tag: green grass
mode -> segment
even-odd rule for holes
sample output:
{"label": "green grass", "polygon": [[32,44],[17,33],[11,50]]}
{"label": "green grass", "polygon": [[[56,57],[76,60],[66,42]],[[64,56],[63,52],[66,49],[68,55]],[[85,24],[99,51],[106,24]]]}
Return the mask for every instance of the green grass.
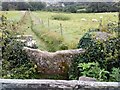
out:
{"label": "green grass", "polygon": [[[118,17],[114,17],[114,14],[118,14],[116,13],[76,13],[78,14],[74,13],[58,13],[50,12],[46,12],[36,11],[38,12],[33,12],[34,15],[39,18],[43,20],[44,22],[44,26],[49,29],[49,30],[54,31],[60,34],[60,23],[62,24],[63,32],[63,36],[65,40],[65,44],[66,43],[68,44],[70,48],[74,48],[79,41],[79,40],[84,34],[85,33],[91,28],[97,28],[99,26],[99,22],[92,22],[92,19],[95,19],[100,20],[100,16],[104,17],[103,18],[103,24],[109,23],[107,22],[110,21],[114,21],[112,22],[118,21]],[[67,16],[71,19],[66,21],[62,20],[64,21],[60,20],[52,20],[51,17],[55,15],[59,15],[58,14],[65,16]],[[81,21],[82,18],[84,18],[88,21]],[[48,25],[48,18],[49,20],[49,28]],[[40,28],[43,29],[44,31],[44,28]]]}
{"label": "green grass", "polygon": [[[92,19],[95,19],[100,20],[100,16],[104,17],[103,18],[103,24],[109,23],[107,22],[110,21],[114,21],[112,22],[118,21],[118,17],[116,17],[113,15],[118,13],[61,13],[49,12],[37,11],[33,11],[31,15],[35,22],[34,28],[36,33],[35,34],[32,30],[28,27],[32,26],[29,19],[31,18],[27,17],[26,24],[22,24],[20,27],[21,31],[25,31],[25,34],[29,34],[33,35],[34,39],[36,39],[39,49],[46,50],[48,50],[48,46],[47,48],[46,43],[43,42],[40,37],[36,35],[37,32],[39,34],[41,34],[41,31],[47,31],[48,29],[48,33],[51,32],[55,32],[56,34],[55,36],[51,34],[51,38],[55,38],[60,37],[61,33],[60,32],[60,23],[62,24],[63,34],[64,39],[64,43],[68,45],[69,49],[71,48],[75,48],[79,41],[86,32],[91,28],[98,28],[99,24],[99,22],[92,22]],[[7,17],[10,19],[13,19],[17,21],[20,20],[23,15],[21,12],[17,11],[8,11]],[[55,15],[60,15],[65,16],[71,18],[68,20],[54,20],[53,21],[52,16],[57,16]],[[88,21],[83,21],[80,19],[84,18]],[[4,12],[0,12],[0,16],[2,13]],[[49,27],[48,24],[48,19],[49,21]]]}
{"label": "green grass", "polygon": [[31,23],[32,25],[30,17],[28,14],[23,18],[24,23],[23,21],[21,26],[20,24],[20,27],[22,31],[22,33],[23,31],[25,35],[32,35],[34,40],[36,40],[38,48],[42,50],[48,50],[47,46],[45,44],[33,31],[31,27]]}
{"label": "green grass", "polygon": [[19,21],[23,15],[20,11],[0,11],[0,16],[3,14],[7,16],[8,19],[16,21]]}
{"label": "green grass", "polygon": [[[27,35],[32,35],[33,37],[33,39],[35,39],[37,43],[38,48],[42,50],[48,50],[44,42],[43,43],[41,39],[40,41],[40,37],[39,39],[31,29],[31,22],[30,17],[31,16],[27,15],[23,18],[24,14],[23,12],[17,11],[8,11],[6,12],[0,12],[0,16],[3,14],[6,16],[8,20],[12,20],[16,22],[22,19],[24,20],[20,22],[22,23],[20,24],[18,24],[18,30],[19,32],[24,34]],[[2,35],[0,32],[0,37]]]}

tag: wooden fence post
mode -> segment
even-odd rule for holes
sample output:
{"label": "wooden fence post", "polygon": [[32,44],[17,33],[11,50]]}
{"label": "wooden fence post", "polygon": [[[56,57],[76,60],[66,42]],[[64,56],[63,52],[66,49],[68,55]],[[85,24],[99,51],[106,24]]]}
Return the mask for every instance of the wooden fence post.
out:
{"label": "wooden fence post", "polygon": [[118,39],[120,36],[120,11],[119,9],[118,18],[119,18],[118,23]]}
{"label": "wooden fence post", "polygon": [[42,19],[41,22],[43,26],[44,24],[43,20]]}
{"label": "wooden fence post", "polygon": [[48,28],[49,26],[49,17],[48,19]]}
{"label": "wooden fence post", "polygon": [[60,22],[60,29],[61,37],[63,35],[62,24]]}
{"label": "wooden fence post", "polygon": [[99,27],[100,31],[102,31],[102,18],[100,18]]}

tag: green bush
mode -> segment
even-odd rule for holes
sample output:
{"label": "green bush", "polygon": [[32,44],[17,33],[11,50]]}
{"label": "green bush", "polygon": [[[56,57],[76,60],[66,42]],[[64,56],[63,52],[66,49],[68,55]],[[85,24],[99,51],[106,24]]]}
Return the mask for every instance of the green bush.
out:
{"label": "green bush", "polygon": [[3,78],[11,78],[22,79],[35,78],[34,75],[36,72],[36,68],[35,68],[33,63],[29,60],[26,54],[22,49],[23,48],[23,44],[19,42],[13,41],[15,40],[10,40],[9,44],[8,42],[2,49],[3,51],[3,55],[2,70],[2,74]]}
{"label": "green bush", "polygon": [[33,64],[27,56],[27,55],[23,50],[24,44],[20,42],[18,42],[15,38],[16,35],[18,35],[18,32],[10,29],[8,28],[9,26],[9,24],[5,22],[7,24],[1,24],[2,38],[3,39],[1,43],[2,47],[2,59],[3,57],[2,66],[2,77],[4,78],[21,79],[36,78],[37,73],[35,65]]}
{"label": "green bush", "polygon": [[69,17],[65,15],[59,14],[57,15],[53,15],[51,18],[51,19],[56,20],[61,20],[65,21],[66,20],[70,20],[70,17]]}
{"label": "green bush", "polygon": [[[79,41],[78,48],[82,48],[87,50],[86,51],[84,54],[80,55],[76,58],[74,60],[70,70],[69,77],[71,79],[78,79],[79,77],[79,76],[83,75],[79,69],[78,66],[80,66],[80,63],[86,63],[87,66],[87,63],[98,62],[99,66],[99,69],[104,71],[107,72],[105,71],[111,72],[113,67],[118,68],[119,66],[119,61],[120,63],[118,56],[119,58],[119,49],[118,49],[120,46],[118,42],[120,41],[118,37],[112,37],[110,34],[110,37],[106,37],[105,34],[107,35],[110,33],[106,33],[102,32],[101,33],[104,38],[101,38],[101,34],[99,38],[99,34],[96,34],[100,31],[95,30],[97,31],[93,30],[95,31],[90,31],[84,35],[82,39]],[[110,73],[103,74],[108,78],[102,78],[102,81],[112,81],[114,80],[110,79]],[[90,75],[92,77],[98,78],[97,79],[101,81],[101,77],[100,80],[99,77],[94,77],[99,73],[93,74]],[[82,72],[88,72],[88,74],[89,74],[89,70],[85,70]]]}
{"label": "green bush", "polygon": [[80,56],[79,60],[81,60],[83,62],[96,62],[96,61],[100,63],[100,67],[103,68],[104,68],[109,71],[113,68],[111,67],[115,67],[113,66],[117,67],[119,66],[118,64],[119,58],[118,60],[119,50],[118,52],[119,43],[118,45],[119,39],[116,37],[112,37],[112,36],[107,39],[104,38],[104,40],[99,40],[99,39],[97,40],[95,35],[95,38],[92,37],[97,33],[95,32],[89,32],[91,33],[86,33],[86,34],[80,41],[78,45],[78,48],[83,48],[87,50],[86,53],[81,56]]}

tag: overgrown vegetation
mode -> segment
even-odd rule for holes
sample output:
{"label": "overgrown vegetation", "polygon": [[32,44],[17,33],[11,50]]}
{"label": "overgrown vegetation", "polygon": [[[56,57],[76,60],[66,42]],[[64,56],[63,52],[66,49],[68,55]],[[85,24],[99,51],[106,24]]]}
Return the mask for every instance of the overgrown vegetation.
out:
{"label": "overgrown vegetation", "polygon": [[[61,79],[65,77],[63,77],[58,75],[54,75],[48,76],[50,75],[44,75],[38,72],[37,71],[37,67],[31,60],[24,51],[23,49],[24,45],[24,43],[22,43],[16,40],[15,37],[15,36],[21,34],[13,29],[10,29],[8,28],[10,24],[8,24],[6,18],[4,19],[6,20],[3,20],[0,26],[1,26],[1,28],[3,40],[1,43],[2,45],[3,62],[2,63],[2,78],[13,79],[29,79],[44,78],[57,79],[61,78]],[[57,44],[59,43],[58,41]],[[50,49],[52,49],[51,47]]]}
{"label": "overgrown vegetation", "polygon": [[[45,29],[45,26],[43,30],[39,30],[36,26],[33,26],[33,31],[40,39],[46,43],[47,47],[49,47],[49,50],[47,51],[54,51],[68,49],[68,48],[64,43],[64,38],[57,33],[52,31],[47,31],[49,30]],[[39,34],[39,32],[40,32],[40,33]]]}
{"label": "overgrown vegetation", "polygon": [[35,66],[30,60],[27,56],[25,52],[23,51],[24,43],[18,42],[15,38],[15,36],[19,34],[19,32],[18,32],[13,29],[8,28],[10,24],[7,21],[4,15],[3,17],[1,25],[0,23],[1,28],[0,28],[2,32],[2,43],[1,41],[2,47],[2,60],[3,58],[2,65],[2,78],[9,78],[24,79],[33,78],[37,78],[37,71]]}
{"label": "overgrown vegetation", "polygon": [[99,81],[103,81],[107,79],[107,78],[106,74],[110,74],[109,73],[108,71],[105,71],[104,67],[102,70],[100,67],[98,62],[90,62],[88,63],[80,63],[78,64],[78,68],[80,71],[80,76],[86,76],[93,77],[99,80]]}
{"label": "overgrown vegetation", "polygon": [[[119,76],[120,76],[119,71],[120,73],[119,62],[120,64],[119,57],[119,49],[118,49],[120,46],[118,42],[119,42],[119,38],[118,37],[113,35],[114,34],[107,33],[102,31],[102,32],[98,30],[93,30],[88,32],[84,35],[82,39],[80,39],[78,46],[78,48],[82,48],[87,50],[86,51],[83,55],[81,55],[74,59],[73,63],[73,67],[72,65],[69,77],[71,79],[76,79],[83,75],[86,76],[93,77],[99,80],[100,81],[120,81]],[[101,32],[101,36],[100,34]]]}

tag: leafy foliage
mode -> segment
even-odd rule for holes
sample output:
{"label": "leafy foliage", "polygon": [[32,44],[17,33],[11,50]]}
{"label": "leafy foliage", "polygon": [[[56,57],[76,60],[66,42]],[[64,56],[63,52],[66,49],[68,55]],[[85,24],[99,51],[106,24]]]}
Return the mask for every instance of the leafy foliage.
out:
{"label": "leafy foliage", "polygon": [[78,67],[80,71],[80,75],[83,76],[87,76],[96,78],[100,81],[102,81],[106,79],[107,79],[106,74],[110,73],[107,71],[104,70],[106,69],[102,69],[100,68],[98,63],[93,62],[91,63],[80,63],[78,66]]}
{"label": "leafy foliage", "polygon": [[120,80],[120,68],[116,68],[114,67],[113,66],[112,71],[110,75],[110,80],[119,82]]}
{"label": "leafy foliage", "polygon": [[46,6],[46,4],[42,2],[2,2],[2,10],[8,10],[12,9],[17,10],[28,10],[29,9],[33,11],[34,9],[34,11],[37,10],[41,10],[45,8]]}
{"label": "leafy foliage", "polygon": [[74,5],[70,5],[72,6],[66,6],[63,10],[64,12],[68,12],[75,13],[77,12],[77,7]]}
{"label": "leafy foliage", "polygon": [[[29,59],[26,53],[25,51],[24,53],[23,46],[24,48],[24,43],[22,43],[16,40],[16,37],[19,33],[16,31],[9,29],[8,26],[9,26],[7,22],[6,24],[7,19],[1,26],[5,28],[2,29],[3,33],[3,40],[2,44],[3,48],[2,46],[3,54],[2,73],[2,77],[4,78],[21,79],[25,79],[42,78],[50,78],[55,79],[62,78],[62,79],[65,77],[58,75],[44,75],[38,72],[37,71],[37,66],[33,63],[31,59]],[[55,47],[59,47],[61,49],[67,49],[67,46],[64,44],[62,44],[62,37],[58,38],[54,38],[52,37],[56,35],[57,34],[53,35],[54,34],[50,35],[41,36],[45,38],[42,39],[44,40],[49,44],[51,45],[51,51],[53,50],[56,44],[57,44],[59,45]],[[45,31],[44,33],[46,34]],[[46,36],[48,37],[45,37]]]}
{"label": "leafy foliage", "polygon": [[[102,67],[108,70],[112,70],[110,69],[114,66],[118,67],[118,57],[119,53],[118,48],[118,44],[116,43],[120,40],[117,38],[112,38],[105,41],[96,40],[91,38],[89,38],[84,37],[80,40],[79,45],[81,45],[77,47],[79,48],[83,48],[87,49],[86,53],[82,56],[79,58],[83,59],[84,62],[94,62],[96,61],[100,63],[100,67]],[[87,32],[88,36],[88,37],[90,36],[89,32],[88,34]],[[82,58],[83,57],[85,58]]]}
{"label": "leafy foliage", "polygon": [[[68,78],[72,79],[76,79],[80,76],[82,75],[89,76],[96,78],[101,81],[115,81],[115,79],[116,79],[117,82],[118,80],[116,76],[114,76],[114,72],[113,71],[112,77],[116,78],[111,80],[111,74],[107,72],[111,72],[114,66],[114,68],[119,68],[119,49],[118,49],[120,46],[118,43],[119,42],[119,38],[117,37],[112,37],[106,38],[102,40],[101,38],[99,39],[96,34],[97,34],[98,31],[88,31],[90,32],[86,33],[80,41],[78,45],[78,48],[82,48],[87,50],[86,51],[84,54],[80,55],[76,58],[74,59],[72,68],[71,69],[70,77]],[[117,69],[115,72],[117,73]],[[83,69],[78,69],[81,68]],[[91,67],[92,66],[94,67]]]}
{"label": "leafy foliage", "polygon": [[12,78],[21,79],[19,78],[23,79],[32,78],[36,78],[35,73],[37,73],[35,65],[31,62],[24,51],[22,50],[24,46],[24,43],[18,42],[15,38],[15,36],[19,33],[15,31],[8,28],[9,25],[8,24],[4,19],[4,23],[1,24],[2,35],[3,41],[1,42],[2,44],[2,55],[3,59],[2,66],[2,77],[5,78]]}
{"label": "leafy foliage", "polygon": [[118,8],[119,4],[118,6],[119,2],[118,3],[114,3],[100,2],[93,2],[95,3],[90,3],[86,9],[87,9],[87,12],[115,12],[119,11],[119,6]]}
{"label": "leafy foliage", "polygon": [[36,10],[40,10],[45,9],[46,5],[45,3],[41,2],[28,2],[29,7],[27,7],[31,9],[29,10],[35,11]]}

